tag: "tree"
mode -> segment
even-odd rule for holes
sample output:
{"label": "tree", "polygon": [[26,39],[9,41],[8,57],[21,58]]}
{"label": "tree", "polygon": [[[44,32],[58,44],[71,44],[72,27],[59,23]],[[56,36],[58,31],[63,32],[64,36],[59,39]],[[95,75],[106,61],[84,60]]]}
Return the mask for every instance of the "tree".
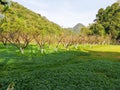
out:
{"label": "tree", "polygon": [[80,35],[85,36],[93,34],[92,33],[92,31],[87,27],[83,27],[82,29],[81,27]]}
{"label": "tree", "polygon": [[93,24],[90,28],[91,30],[92,28],[92,33],[96,35],[104,36],[105,35],[105,31],[104,27],[100,24],[98,23]]}
{"label": "tree", "polygon": [[43,32],[37,31],[36,30],[33,34],[33,37],[40,50],[41,54],[45,53],[44,52],[44,49],[47,42],[46,38],[44,37]]}
{"label": "tree", "polygon": [[58,35],[54,35],[54,39],[55,43],[54,42],[55,46],[55,50],[57,53],[59,46],[63,43],[63,39],[66,37],[65,33],[62,33]]}
{"label": "tree", "polygon": [[[4,6],[1,11],[1,13],[3,13],[10,7],[11,3],[11,1],[9,0],[0,0],[0,4]],[[0,5],[0,7],[1,7],[1,6]]]}
{"label": "tree", "polygon": [[[24,20],[20,18],[16,17],[17,18],[13,19],[12,18],[10,19],[6,19],[6,23],[5,21],[2,25],[3,31],[1,32],[1,36],[11,44],[17,48],[17,50],[18,48],[23,55],[24,53],[24,49],[27,48],[27,47],[32,39],[32,34],[31,36],[32,33],[30,29],[26,26],[26,24],[25,20]],[[11,19],[14,22],[10,22]]]}
{"label": "tree", "polygon": [[107,34],[113,38],[111,39],[117,39],[120,35],[120,7],[119,3],[115,3],[113,4],[110,6],[109,6],[105,9],[101,8],[100,10],[99,8],[98,14],[96,16],[95,23],[90,26],[90,28],[93,32],[94,34],[103,35],[107,35]]}
{"label": "tree", "polygon": [[[3,37],[7,34],[4,33],[4,34],[5,35],[1,34],[3,30],[2,26],[1,28],[2,25],[5,21],[5,15],[4,15],[6,11],[7,11],[11,4],[10,0],[0,0],[0,5],[1,3],[0,8],[1,8],[0,13],[1,11],[0,16],[0,41],[2,41],[2,42],[6,47],[8,39],[9,38]],[[2,5],[3,5],[3,6],[2,7]]]}

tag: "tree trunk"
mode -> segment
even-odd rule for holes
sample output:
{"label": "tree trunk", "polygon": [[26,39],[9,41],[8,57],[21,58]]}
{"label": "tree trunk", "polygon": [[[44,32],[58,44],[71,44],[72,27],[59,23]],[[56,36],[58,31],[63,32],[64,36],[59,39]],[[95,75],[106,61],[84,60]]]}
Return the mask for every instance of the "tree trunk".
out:
{"label": "tree trunk", "polygon": [[75,49],[78,49],[78,44],[76,44],[74,45]]}
{"label": "tree trunk", "polygon": [[24,49],[20,47],[20,50],[21,54],[24,54]]}
{"label": "tree trunk", "polygon": [[8,90],[14,90],[15,85],[12,81],[12,83],[10,83],[7,89]]}
{"label": "tree trunk", "polygon": [[44,50],[45,49],[41,48],[41,54],[44,54]]}
{"label": "tree trunk", "polygon": [[55,47],[55,52],[59,51],[58,50],[58,47]]}

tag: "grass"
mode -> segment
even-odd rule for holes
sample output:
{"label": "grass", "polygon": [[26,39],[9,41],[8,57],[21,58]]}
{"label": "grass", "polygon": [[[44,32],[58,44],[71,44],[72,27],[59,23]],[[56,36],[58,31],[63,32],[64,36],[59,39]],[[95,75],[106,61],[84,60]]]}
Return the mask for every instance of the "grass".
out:
{"label": "grass", "polygon": [[52,50],[46,50],[46,52],[50,52],[45,54],[40,54],[36,47],[32,46],[30,47],[26,50],[24,55],[22,55],[14,48],[10,46],[6,48],[1,45],[0,48],[0,90],[6,90],[7,86],[12,82],[16,83],[15,84],[15,90],[120,90],[120,46],[96,46],[98,45],[91,47],[87,46],[85,47],[81,45],[78,50],[69,50],[71,51],[59,50],[60,51],[54,53]]}

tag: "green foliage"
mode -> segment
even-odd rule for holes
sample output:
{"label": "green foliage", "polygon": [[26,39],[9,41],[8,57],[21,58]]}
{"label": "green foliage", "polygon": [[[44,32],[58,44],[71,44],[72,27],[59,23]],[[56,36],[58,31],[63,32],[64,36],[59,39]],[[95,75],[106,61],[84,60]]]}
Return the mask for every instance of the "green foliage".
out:
{"label": "green foliage", "polygon": [[[32,48],[32,50],[36,50],[36,46],[32,46],[28,47],[27,51],[29,52],[24,55],[22,55],[16,50],[10,46],[7,47],[8,49],[2,47],[4,46],[0,45],[0,58],[1,56],[0,63],[0,85],[3,87],[0,87],[1,90],[6,90],[9,84],[13,85],[13,87],[15,83],[15,90],[66,90],[105,90],[119,90],[120,86],[120,71],[119,52],[117,53],[119,46],[113,46],[116,48],[111,48],[111,46],[106,46],[103,47],[99,46],[93,46],[95,47],[91,48],[87,45],[87,50],[92,49],[88,52],[84,50],[85,51],[60,51],[56,53],[50,53],[43,55],[42,55],[37,52],[31,52],[30,48]],[[106,50],[107,47],[109,47],[115,51],[113,52],[103,51],[101,50]],[[81,44],[80,49],[84,49],[84,45],[83,47]],[[94,49],[96,51],[90,51]],[[97,51],[99,49],[102,51]],[[15,51],[17,52],[13,52],[13,50]],[[14,82],[13,84],[10,82]]]}
{"label": "green foliage", "polygon": [[105,35],[105,31],[104,27],[100,24],[96,23],[98,24],[94,24],[89,28],[92,30],[92,34],[97,35],[104,36]]}
{"label": "green foliage", "polygon": [[15,31],[19,29],[19,30],[23,31],[27,31],[32,32],[36,31],[36,30],[40,32],[42,31],[44,34],[48,34],[53,33],[51,34],[56,34],[61,32],[62,28],[56,24],[52,22],[51,22],[44,17],[39,14],[33,12],[27,9],[21,5],[17,4],[18,3],[13,2],[9,11],[6,12],[6,16],[7,16],[5,25],[3,25],[3,29],[4,27],[5,31],[7,27],[7,30],[11,30]]}
{"label": "green foliage", "polygon": [[114,39],[118,38],[120,35],[120,16],[119,18],[120,14],[120,7],[119,3],[115,3],[113,4],[110,6],[109,6],[105,9],[101,8],[100,10],[99,8],[98,14],[96,16],[96,20],[95,25],[94,23],[91,27],[91,30],[93,30],[93,33],[103,35],[105,34],[103,33],[111,35],[111,38]]}
{"label": "green foliage", "polygon": [[88,27],[85,27],[81,28],[80,34],[83,35],[91,35],[92,33],[92,32]]}
{"label": "green foliage", "polygon": [[[34,37],[32,36],[37,36],[38,33],[43,39],[43,36],[51,35],[55,35],[60,34],[63,30],[60,26],[50,21],[44,17],[39,14],[33,12],[27,9],[21,5],[17,4],[19,3],[12,2],[11,7],[10,9],[5,12],[6,15],[3,21],[5,22],[3,24],[2,22],[0,29],[1,27],[0,34],[0,38],[4,45],[6,45],[6,42],[10,43],[14,46],[18,48],[21,52],[21,53],[25,53],[23,52],[26,47],[27,47]],[[5,10],[9,7],[8,5],[5,5],[6,7],[7,8],[3,10]],[[38,36],[37,38],[39,38]],[[37,35],[34,35],[35,34]]]}
{"label": "green foliage", "polygon": [[6,16],[4,14],[8,9],[10,5],[10,0],[0,0],[0,29],[1,27],[2,22],[3,24],[3,18]]}
{"label": "green foliage", "polygon": [[0,4],[1,4],[5,6],[10,6],[11,4],[11,0],[0,0]]}

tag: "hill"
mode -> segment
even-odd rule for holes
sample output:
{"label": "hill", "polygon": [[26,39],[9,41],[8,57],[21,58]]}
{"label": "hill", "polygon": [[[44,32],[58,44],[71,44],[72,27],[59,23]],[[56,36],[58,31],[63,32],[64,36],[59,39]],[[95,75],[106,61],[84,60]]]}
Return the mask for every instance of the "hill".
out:
{"label": "hill", "polygon": [[15,2],[12,2],[12,4],[10,8],[10,10],[9,10],[5,13],[6,17],[6,23],[5,23],[2,25],[3,29],[12,30],[21,29],[22,31],[22,29],[31,31],[38,30],[43,30],[45,34],[49,33],[53,33],[55,34],[60,33],[62,28],[58,25],[53,22],[49,21],[46,17],[42,16],[41,15],[34,12]]}
{"label": "hill", "polygon": [[79,23],[75,25],[75,26],[71,28],[67,28],[67,30],[70,30],[74,32],[75,33],[80,33],[81,29],[81,28],[85,27],[83,24]]}
{"label": "hill", "polygon": [[80,32],[81,28],[85,27],[83,24],[79,23],[78,24],[74,26],[72,30],[77,33]]}

